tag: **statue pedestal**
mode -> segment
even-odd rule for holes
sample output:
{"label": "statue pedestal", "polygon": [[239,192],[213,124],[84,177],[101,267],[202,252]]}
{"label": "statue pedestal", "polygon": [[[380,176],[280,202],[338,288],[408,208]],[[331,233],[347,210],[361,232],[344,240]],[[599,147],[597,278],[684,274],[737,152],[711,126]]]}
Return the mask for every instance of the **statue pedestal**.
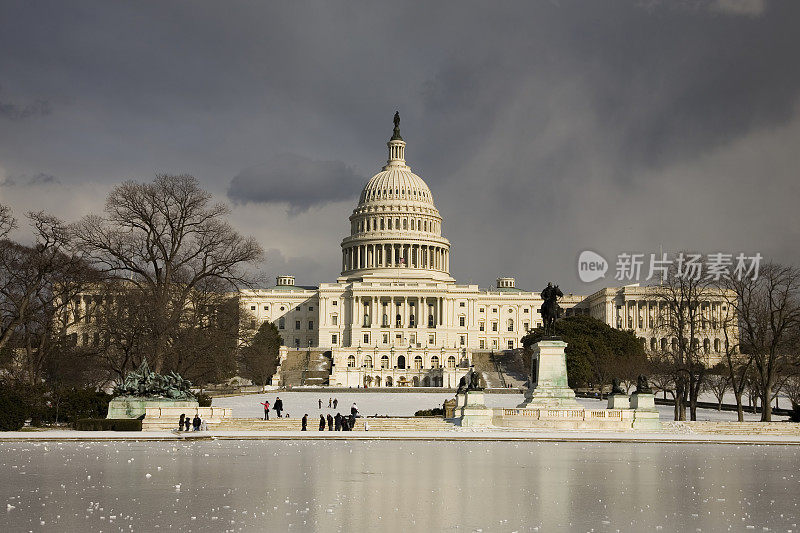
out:
{"label": "statue pedestal", "polygon": [[525,401],[517,407],[572,409],[583,409],[575,398],[575,393],[568,385],[565,355],[566,342],[559,340],[542,340],[533,346],[531,385],[525,395]]}
{"label": "statue pedestal", "polygon": [[460,399],[457,404],[456,414],[460,414],[461,427],[486,427],[492,425],[493,410],[485,406],[484,399],[484,392],[481,390],[473,390],[457,395],[457,400],[459,396],[463,396],[463,406]]}
{"label": "statue pedestal", "polygon": [[107,418],[112,419],[136,419],[144,417],[147,408],[178,408],[185,409],[189,412],[194,413],[199,406],[197,400],[176,400],[161,398],[155,398],[124,396],[119,396],[112,399],[109,404]]}
{"label": "statue pedestal", "polygon": [[628,396],[624,394],[612,394],[608,396],[608,400],[607,409],[631,409],[630,400]]}
{"label": "statue pedestal", "polygon": [[633,429],[657,430],[661,430],[661,425],[658,412],[655,406],[654,399],[654,394],[650,393],[640,393],[636,392],[630,396],[630,408],[634,410],[634,414]]}

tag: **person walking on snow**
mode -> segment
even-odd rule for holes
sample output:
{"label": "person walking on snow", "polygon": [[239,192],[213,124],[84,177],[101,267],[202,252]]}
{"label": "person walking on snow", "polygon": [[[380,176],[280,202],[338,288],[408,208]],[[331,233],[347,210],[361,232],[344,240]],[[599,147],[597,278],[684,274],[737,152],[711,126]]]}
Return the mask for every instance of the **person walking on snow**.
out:
{"label": "person walking on snow", "polygon": [[327,415],[327,419],[328,431],[333,431],[334,423],[334,419],[330,413],[328,414]]}
{"label": "person walking on snow", "polygon": [[355,402],[354,402],[351,408],[351,414],[353,417],[357,417],[358,415],[358,410]]}
{"label": "person walking on snow", "polygon": [[324,415],[320,414],[319,429],[319,431],[324,431],[326,426],[326,421]]}
{"label": "person walking on snow", "polygon": [[308,415],[306,412],[302,418],[301,424],[302,423],[301,431],[307,431],[307,427]]}
{"label": "person walking on snow", "polygon": [[318,399],[319,408],[321,411],[322,407],[322,399],[320,399],[322,398]]}
{"label": "person walking on snow", "polygon": [[333,400],[333,409],[336,409],[338,404],[338,401],[335,397]]}
{"label": "person walking on snow", "polygon": [[277,396],[274,405],[274,409],[277,413],[278,418],[281,418],[281,413],[283,409],[283,404],[282,400],[278,397]]}
{"label": "person walking on snow", "polygon": [[268,400],[264,401],[266,402],[260,402],[264,407],[264,420],[269,420],[269,414],[270,404]]}

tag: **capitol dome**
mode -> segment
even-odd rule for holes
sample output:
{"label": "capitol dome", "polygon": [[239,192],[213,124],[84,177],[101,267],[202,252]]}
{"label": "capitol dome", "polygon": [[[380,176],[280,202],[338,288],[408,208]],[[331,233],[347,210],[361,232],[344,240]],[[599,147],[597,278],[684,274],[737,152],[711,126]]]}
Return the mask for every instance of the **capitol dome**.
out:
{"label": "capitol dome", "polygon": [[386,165],[370,179],[362,191],[358,204],[350,217],[351,227],[350,235],[343,240],[342,278],[350,281],[367,277],[397,277],[427,278],[442,281],[453,281],[449,274],[449,241],[442,236],[441,227],[442,219],[435,205],[432,193],[423,179],[411,171],[405,160],[405,142],[399,133],[399,115],[395,114],[394,134],[388,142],[389,158]]}

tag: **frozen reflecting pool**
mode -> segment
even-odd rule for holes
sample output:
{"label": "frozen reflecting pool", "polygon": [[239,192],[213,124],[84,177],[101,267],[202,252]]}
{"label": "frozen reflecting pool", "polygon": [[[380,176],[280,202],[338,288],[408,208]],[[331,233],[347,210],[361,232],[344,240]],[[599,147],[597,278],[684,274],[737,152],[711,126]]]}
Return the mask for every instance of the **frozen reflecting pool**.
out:
{"label": "frozen reflecting pool", "polygon": [[347,531],[457,531],[799,531],[800,448],[792,446],[677,445],[631,444],[338,441],[205,441],[188,443],[0,443],[0,531],[149,531],[169,529],[185,531]]}

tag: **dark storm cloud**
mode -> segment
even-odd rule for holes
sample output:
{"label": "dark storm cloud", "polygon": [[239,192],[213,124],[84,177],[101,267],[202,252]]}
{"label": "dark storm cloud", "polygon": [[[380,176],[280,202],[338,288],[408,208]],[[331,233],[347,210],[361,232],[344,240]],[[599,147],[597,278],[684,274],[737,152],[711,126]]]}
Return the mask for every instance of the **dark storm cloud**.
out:
{"label": "dark storm cloud", "polygon": [[[796,68],[800,3],[748,0],[588,2],[510,2],[300,3],[190,2],[3,2],[0,25],[1,117],[33,118],[36,101],[58,109],[44,120],[16,120],[0,130],[0,178],[25,183],[45,168],[60,178],[63,191],[80,190],[80,201],[60,201],[68,218],[104,198],[86,198],[96,188],[130,178],[148,180],[156,172],[192,172],[220,197],[226,193],[236,204],[233,215],[239,227],[292,260],[278,264],[309,283],[332,280],[337,274],[341,241],[362,184],[384,163],[393,112],[400,109],[408,163],[430,185],[453,247],[452,268],[457,279],[489,285],[498,273],[516,273],[521,287],[539,288],[551,278],[579,292],[573,269],[577,254],[587,247],[608,256],[619,250],[759,248],[782,261],[800,262],[797,242],[797,146],[800,142],[800,69]],[[41,195],[31,187],[4,188],[2,201],[20,203],[20,211],[34,208]],[[285,204],[294,215],[313,207],[320,216],[286,218]],[[251,164],[280,153],[287,154],[250,169]]]}
{"label": "dark storm cloud", "polygon": [[351,200],[358,192],[364,181],[364,177],[355,173],[352,168],[339,161],[316,161],[296,154],[284,153],[276,156],[264,164],[245,169],[233,178],[227,192],[227,196],[236,203],[287,203],[290,207],[290,212],[306,211],[309,207],[344,200]]}
{"label": "dark storm cloud", "polygon": [[14,103],[11,103],[0,100],[0,117],[11,120],[21,120],[49,115],[52,111],[52,107],[50,103],[46,101],[40,100],[35,101],[29,104],[22,105]]}

